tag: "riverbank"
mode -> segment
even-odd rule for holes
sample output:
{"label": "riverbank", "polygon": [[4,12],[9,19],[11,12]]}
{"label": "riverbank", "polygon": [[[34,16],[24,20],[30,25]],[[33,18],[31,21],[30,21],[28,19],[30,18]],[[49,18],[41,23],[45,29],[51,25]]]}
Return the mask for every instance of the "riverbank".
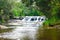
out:
{"label": "riverbank", "polygon": [[37,35],[37,40],[60,40],[60,25],[50,26],[45,25],[44,27],[43,25],[43,29],[39,29]]}

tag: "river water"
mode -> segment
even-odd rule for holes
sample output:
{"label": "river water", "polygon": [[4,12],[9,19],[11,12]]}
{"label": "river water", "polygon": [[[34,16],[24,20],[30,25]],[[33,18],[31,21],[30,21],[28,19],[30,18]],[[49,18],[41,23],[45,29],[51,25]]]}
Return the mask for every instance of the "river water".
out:
{"label": "river water", "polygon": [[[40,28],[42,25],[45,19],[45,17],[42,17],[39,19],[40,20],[40,22],[38,21],[36,24],[35,22],[31,25],[31,24],[28,24],[26,25],[24,24],[24,25],[20,25],[20,23],[21,21],[20,20],[10,20],[12,24],[10,25],[17,24],[18,22],[19,26],[18,25],[15,25],[15,26],[10,26],[10,28],[13,28],[13,30],[9,32],[0,33],[0,38],[7,38],[7,39],[12,39],[12,40],[23,40],[24,38],[28,38],[29,40],[36,40],[36,34],[39,27],[39,26],[40,25]],[[22,24],[27,22],[22,22]],[[37,20],[36,20],[37,21]],[[17,21],[17,22],[16,22]],[[39,23],[40,23],[40,24]],[[34,25],[33,25],[34,24]]]}
{"label": "river water", "polygon": [[26,25],[24,26],[9,26],[13,28],[14,29],[10,32],[5,32],[0,34],[0,38],[5,38],[15,40],[25,40],[23,39],[28,37],[29,39],[30,40],[36,40],[35,36],[36,38],[35,34],[36,35],[38,28],[39,27],[34,27],[30,25]]}

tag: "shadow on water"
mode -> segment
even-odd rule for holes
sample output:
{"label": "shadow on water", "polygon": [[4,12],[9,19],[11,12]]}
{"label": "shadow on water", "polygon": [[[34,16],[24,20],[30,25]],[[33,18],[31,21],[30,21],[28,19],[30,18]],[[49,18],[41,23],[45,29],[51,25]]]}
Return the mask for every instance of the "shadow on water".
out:
{"label": "shadow on water", "polygon": [[9,28],[7,29],[0,29],[0,33],[9,32],[10,32],[14,29],[13,28]]}
{"label": "shadow on water", "polygon": [[[12,28],[8,28],[10,29],[0,29],[0,34],[6,32],[10,32],[14,29]],[[10,39],[4,38],[0,38],[0,40],[12,40]]]}
{"label": "shadow on water", "polygon": [[38,40],[60,40],[60,28],[58,28],[50,27],[52,28],[48,27],[50,28],[46,28],[40,29],[38,30],[37,39]]}
{"label": "shadow on water", "polygon": [[11,40],[13,39],[8,39],[0,38],[0,40]]}

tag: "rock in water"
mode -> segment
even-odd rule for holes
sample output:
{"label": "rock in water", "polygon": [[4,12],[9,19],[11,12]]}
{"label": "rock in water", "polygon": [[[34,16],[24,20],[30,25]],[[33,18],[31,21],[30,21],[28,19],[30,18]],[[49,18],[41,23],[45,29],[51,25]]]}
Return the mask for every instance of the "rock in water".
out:
{"label": "rock in water", "polygon": [[0,25],[0,29],[6,29],[9,28],[3,25]]}

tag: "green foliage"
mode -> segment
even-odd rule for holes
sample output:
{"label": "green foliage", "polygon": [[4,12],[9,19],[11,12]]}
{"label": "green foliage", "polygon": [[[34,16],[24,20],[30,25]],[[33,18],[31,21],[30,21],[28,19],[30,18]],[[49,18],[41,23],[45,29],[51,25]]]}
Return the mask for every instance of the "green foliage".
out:
{"label": "green foliage", "polygon": [[25,10],[25,12],[24,12],[26,16],[38,16],[43,15],[43,13],[36,9],[32,8]]}
{"label": "green foliage", "polygon": [[21,2],[19,3],[14,3],[15,6],[12,8],[11,12],[12,12],[14,16],[38,16],[43,15],[43,13],[36,9],[32,7],[31,8],[27,7],[22,3]]}
{"label": "green foliage", "polygon": [[[54,25],[57,21],[60,20],[60,16],[59,16],[60,15],[60,12],[59,11],[60,11],[60,1],[59,0],[34,0],[34,1],[30,2],[27,3],[28,0],[27,0],[26,1],[24,0],[22,2],[25,3],[27,5],[31,6],[31,5],[34,5],[33,3],[36,2],[35,8],[37,8],[38,7],[41,12],[44,12],[42,14],[45,15],[49,19],[46,21],[46,25],[53,24]],[[37,13],[37,11],[38,9],[35,11],[35,9],[34,9],[34,11],[31,10],[32,15],[35,15],[37,13],[39,16],[41,13],[40,14],[39,13]],[[31,5],[29,3],[32,3]],[[36,6],[38,6],[36,7]],[[35,12],[34,11],[35,11]]]}
{"label": "green foliage", "polygon": [[60,1],[58,0],[37,0],[39,1],[35,0],[38,7],[40,7],[40,9],[44,14],[45,15],[46,15],[48,19],[47,22],[48,20],[47,24],[53,24],[51,25],[57,24],[55,23],[59,21],[57,20],[60,20],[58,13],[59,14],[58,10],[59,12],[60,6]]}
{"label": "green foliage", "polygon": [[20,0],[28,7],[33,4],[33,0]]}
{"label": "green foliage", "polygon": [[14,7],[11,9],[11,13],[12,12],[14,16],[25,16],[25,14],[23,13],[26,8],[25,5],[24,6],[21,2],[19,3],[14,3]]}
{"label": "green foliage", "polygon": [[[17,0],[0,0],[0,20],[1,18],[0,22],[1,21],[5,22],[3,21],[9,19],[11,18],[9,17],[13,18],[11,17],[18,16],[36,16],[45,15],[48,19],[46,23],[49,24],[53,24],[59,20],[60,20],[60,0],[21,0],[21,2],[17,2]],[[6,16],[6,19],[5,18]],[[52,23],[52,21],[53,21],[53,22]]]}
{"label": "green foliage", "polygon": [[11,9],[10,2],[9,4],[8,0],[0,0],[0,23],[3,22],[5,22],[6,19],[8,19],[9,11]]}
{"label": "green foliage", "polygon": [[30,14],[33,16],[39,16],[44,14],[36,9],[32,8],[30,11]]}

